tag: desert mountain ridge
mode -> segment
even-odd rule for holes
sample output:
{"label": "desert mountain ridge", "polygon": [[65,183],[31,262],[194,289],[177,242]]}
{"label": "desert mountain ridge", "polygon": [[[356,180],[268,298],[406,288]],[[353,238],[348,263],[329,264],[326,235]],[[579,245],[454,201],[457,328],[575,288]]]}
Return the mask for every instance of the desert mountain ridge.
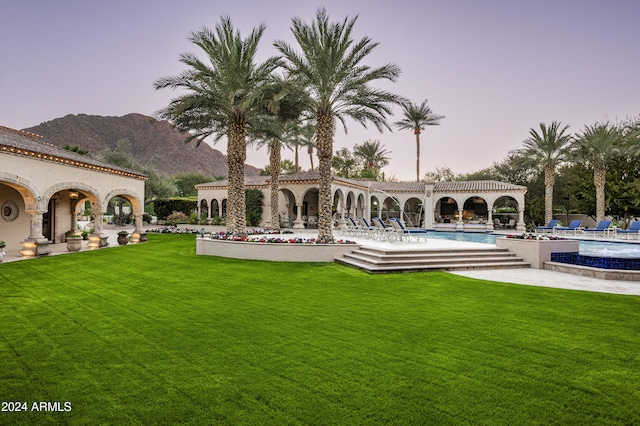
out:
{"label": "desert mountain ridge", "polygon": [[[105,149],[116,149],[120,140],[127,140],[130,153],[139,164],[153,167],[161,173],[167,175],[182,173],[200,173],[216,177],[227,176],[227,156],[203,142],[197,148],[195,142],[185,144],[186,134],[176,129],[167,121],[162,121],[140,114],[132,113],[119,117],[79,114],[75,115],[71,114],[45,122],[33,127],[21,129],[44,136],[44,141],[60,147],[68,146],[77,146],[83,150],[89,151],[89,156],[96,157]],[[256,167],[245,165],[245,174],[249,176],[260,174]]]}

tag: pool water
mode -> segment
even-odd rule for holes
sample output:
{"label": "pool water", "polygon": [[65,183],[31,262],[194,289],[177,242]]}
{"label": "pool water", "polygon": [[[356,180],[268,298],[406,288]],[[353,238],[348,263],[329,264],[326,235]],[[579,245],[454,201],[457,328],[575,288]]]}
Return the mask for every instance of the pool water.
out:
{"label": "pool water", "polygon": [[[640,259],[640,243],[609,242],[599,241],[579,241],[579,251],[580,255],[603,257],[634,259]],[[490,244],[495,244],[496,238],[503,238],[505,235],[480,233],[450,232],[438,232],[434,231],[428,233],[428,238],[452,240]]]}

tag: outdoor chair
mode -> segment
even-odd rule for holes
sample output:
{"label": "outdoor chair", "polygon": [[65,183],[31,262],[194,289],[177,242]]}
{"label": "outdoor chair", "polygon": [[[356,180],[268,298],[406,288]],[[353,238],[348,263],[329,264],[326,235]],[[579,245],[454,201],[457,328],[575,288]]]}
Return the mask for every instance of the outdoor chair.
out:
{"label": "outdoor chair", "polygon": [[357,219],[360,227],[362,229],[363,235],[365,238],[378,239],[379,235],[379,232],[378,228],[369,224],[364,217],[361,217]]}
{"label": "outdoor chair", "polygon": [[616,232],[616,236],[620,236],[620,238],[627,239],[632,239],[630,238],[638,239],[640,236],[640,221],[635,221],[633,222],[632,222],[627,230],[623,230],[619,229]]}
{"label": "outdoor chair", "polygon": [[596,234],[603,234],[608,233],[608,229],[612,221],[610,220],[602,220],[600,221],[599,221],[595,228],[586,228],[583,230],[585,234],[587,233],[591,233],[595,237]]}
{"label": "outdoor chair", "polygon": [[407,236],[409,242],[411,236],[415,236],[419,242],[421,235],[426,241],[427,239],[426,235],[428,231],[424,229],[412,229],[406,228],[400,219],[396,218],[391,218],[391,222],[393,227],[397,230],[400,235],[401,240],[403,236]]}
{"label": "outdoor chair", "polygon": [[373,222],[380,231],[380,237],[382,241],[386,240],[390,242],[396,241],[400,236],[400,235],[393,227],[389,227],[385,225],[384,221],[379,217],[374,217]]}
{"label": "outdoor chair", "polygon": [[536,227],[536,232],[541,233],[548,233],[553,232],[554,228],[561,222],[557,219],[553,219],[549,221],[549,222],[546,226],[542,226]]}
{"label": "outdoor chair", "polygon": [[572,220],[568,226],[566,227],[560,227],[556,226],[553,230],[554,234],[575,234],[582,231],[581,224],[582,226],[582,220]]}
{"label": "outdoor chair", "polygon": [[352,217],[349,217],[345,218],[345,226],[343,229],[343,234],[352,237],[356,237],[361,235],[361,230],[359,225],[354,221]]}

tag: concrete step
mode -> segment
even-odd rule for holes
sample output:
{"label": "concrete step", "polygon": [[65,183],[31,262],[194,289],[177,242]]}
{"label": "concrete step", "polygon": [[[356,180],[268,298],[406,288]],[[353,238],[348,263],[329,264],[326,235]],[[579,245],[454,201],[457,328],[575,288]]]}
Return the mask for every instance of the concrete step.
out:
{"label": "concrete step", "polygon": [[392,272],[438,270],[456,270],[485,269],[530,267],[530,265],[508,250],[493,248],[481,249],[445,250],[441,249],[413,251],[409,250],[397,251],[390,251],[368,248],[361,248],[336,259],[337,262],[362,269],[371,272]]}

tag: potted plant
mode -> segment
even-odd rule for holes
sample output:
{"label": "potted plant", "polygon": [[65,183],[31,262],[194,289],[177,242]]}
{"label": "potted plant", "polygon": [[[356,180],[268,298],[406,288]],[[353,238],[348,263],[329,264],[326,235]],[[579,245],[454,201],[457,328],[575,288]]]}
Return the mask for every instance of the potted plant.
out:
{"label": "potted plant", "polygon": [[119,245],[126,245],[128,242],[128,232],[123,230],[118,232],[118,236],[117,240]]}
{"label": "potted plant", "polygon": [[77,234],[72,231],[68,231],[64,234],[66,235],[67,250],[71,252],[79,251],[81,249],[82,245],[82,236]]}

